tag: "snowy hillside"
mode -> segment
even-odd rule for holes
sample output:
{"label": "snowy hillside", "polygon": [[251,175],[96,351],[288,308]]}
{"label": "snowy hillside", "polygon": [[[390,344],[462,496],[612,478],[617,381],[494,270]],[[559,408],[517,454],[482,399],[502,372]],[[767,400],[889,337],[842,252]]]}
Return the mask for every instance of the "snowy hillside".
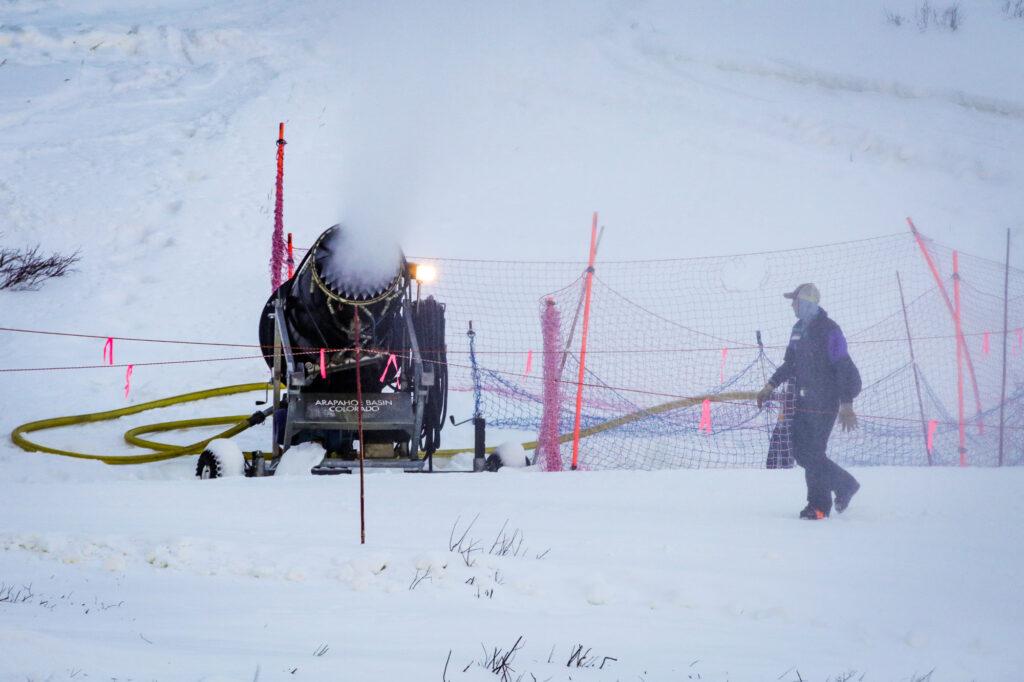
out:
{"label": "snowy hillside", "polygon": [[[268,295],[277,123],[286,122],[285,226],[303,246],[338,220],[423,256],[518,260],[584,260],[592,210],[606,227],[600,256],[614,260],[696,256],[800,247],[901,232],[909,214],[924,232],[969,253],[1001,261],[1006,229],[1013,230],[1015,264],[1023,264],[1024,21],[1014,0],[960,1],[955,31],[936,2],[925,26],[919,0],[843,2],[381,2],[0,0],[0,246],[80,254],[77,271],[29,292],[0,291],[0,327],[93,335],[99,339],[0,331],[0,368],[6,381],[0,433],[31,420],[124,406],[124,369],[9,370],[99,365],[105,336],[255,345],[257,316]],[[800,471],[630,472],[369,477],[369,543],[359,547],[356,480],[304,476],[318,451],[296,452],[288,475],[264,480],[193,481],[193,458],[123,469],[27,453],[0,442],[0,679],[501,679],[470,662],[525,638],[510,679],[733,680],[886,680],[1014,680],[1024,664],[1019,648],[1020,470],[860,469],[864,490],[846,515],[812,527],[794,520],[804,493]],[[207,387],[263,380],[266,367],[251,348],[117,342],[117,361],[137,363],[128,400],[134,403]],[[252,411],[250,397],[166,410],[162,415],[48,432],[45,443],[90,452],[127,452],[123,430],[150,421]],[[473,566],[448,546],[449,531],[480,513],[472,534],[484,546]],[[525,536],[523,557],[487,554],[505,519]],[[569,670],[564,664],[579,643],[596,665]],[[445,430],[445,446],[471,444],[468,426]]]}

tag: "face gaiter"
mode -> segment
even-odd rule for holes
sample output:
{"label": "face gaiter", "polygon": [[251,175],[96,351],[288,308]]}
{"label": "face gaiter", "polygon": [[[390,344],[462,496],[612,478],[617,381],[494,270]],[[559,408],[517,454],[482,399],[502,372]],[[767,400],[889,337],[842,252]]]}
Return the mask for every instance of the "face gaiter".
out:
{"label": "face gaiter", "polygon": [[820,309],[818,304],[801,299],[797,299],[796,315],[804,327],[817,315]]}

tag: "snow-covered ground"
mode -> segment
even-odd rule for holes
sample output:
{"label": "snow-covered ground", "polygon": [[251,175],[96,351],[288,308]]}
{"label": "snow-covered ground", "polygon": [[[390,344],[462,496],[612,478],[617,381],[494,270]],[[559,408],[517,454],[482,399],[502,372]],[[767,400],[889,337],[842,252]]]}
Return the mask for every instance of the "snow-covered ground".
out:
{"label": "snow-covered ground", "polygon": [[[499,679],[474,664],[495,647],[506,649],[523,636],[511,679],[594,680],[835,680],[854,670],[853,680],[911,680],[935,671],[930,680],[1013,680],[1024,662],[1019,643],[1024,594],[1019,588],[1023,471],[857,469],[864,488],[847,513],[820,524],[795,520],[803,496],[802,477],[791,471],[714,471],[533,474],[504,469],[496,475],[375,475],[367,477],[367,544],[359,546],[358,478],[299,475],[193,483],[183,462],[161,466],[162,480],[136,478],[137,472],[64,464],[62,481],[38,473],[5,481],[0,582],[31,597],[23,603],[0,603],[0,648],[5,679],[128,679],[257,679],[363,679],[440,680],[450,650],[449,681]],[[605,668],[567,669],[572,649],[581,643],[598,665],[609,655]],[[503,526],[520,556],[489,553]],[[476,518],[462,547],[478,546],[467,558],[448,548]]]}
{"label": "snow-covered ground", "polygon": [[[78,271],[35,292],[0,292],[0,326],[113,336],[256,343],[256,319],[267,294],[276,122],[287,122],[285,225],[303,245],[336,221],[398,239],[408,254],[479,258],[583,259],[592,209],[607,227],[601,255],[617,259],[702,255],[788,248],[897,232],[908,214],[930,235],[973,253],[1001,260],[1005,230],[1023,227],[1024,20],[1007,15],[1002,0],[961,1],[958,31],[915,23],[922,2],[379,2],[8,0],[0,3],[0,246],[81,252]],[[296,453],[293,477],[196,483],[186,460],[126,469],[25,454],[9,443],[0,445],[0,679],[439,679],[463,679],[497,679],[469,662],[523,638],[511,679],[776,680],[912,680],[1012,680],[1020,678],[1021,471],[859,469],[864,489],[847,515],[818,525],[797,522],[803,483],[797,471],[368,476],[368,545],[358,545],[356,479],[300,476],[313,452]],[[30,420],[122,406],[124,371],[95,369],[5,374],[0,433]],[[143,363],[251,355],[242,349],[118,343],[117,362],[137,362],[130,401],[264,378],[262,359],[144,367]],[[100,364],[102,340],[0,332],[0,369]],[[117,452],[126,422],[45,433],[43,441],[93,452]],[[482,542],[473,567],[447,548],[450,529],[480,514],[469,536]],[[486,552],[505,520],[525,536],[525,556],[496,558]],[[577,644],[585,648],[604,669],[564,667]],[[219,403],[213,414],[249,412],[249,398]],[[472,442],[465,428],[445,431],[447,445]],[[173,413],[206,417],[207,404]]]}

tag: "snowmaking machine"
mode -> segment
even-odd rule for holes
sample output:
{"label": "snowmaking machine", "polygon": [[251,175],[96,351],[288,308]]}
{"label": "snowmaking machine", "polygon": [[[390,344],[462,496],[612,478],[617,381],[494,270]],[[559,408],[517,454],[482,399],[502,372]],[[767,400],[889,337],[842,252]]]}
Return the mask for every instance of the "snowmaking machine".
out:
{"label": "snowmaking machine", "polygon": [[[412,471],[433,470],[432,454],[438,449],[447,409],[447,369],[445,353],[445,305],[430,297],[421,300],[417,264],[409,263],[399,249],[382,243],[365,244],[342,225],[334,225],[320,235],[291,276],[274,292],[264,306],[259,323],[259,341],[272,374],[273,404],[254,418],[273,418],[272,456],[255,455],[245,465],[246,476],[272,475],[289,447],[311,441],[324,445],[325,458],[311,469],[313,474],[349,473],[360,466],[359,451],[366,467],[389,467]],[[216,452],[206,451],[200,459],[197,474],[206,466],[217,466]]]}

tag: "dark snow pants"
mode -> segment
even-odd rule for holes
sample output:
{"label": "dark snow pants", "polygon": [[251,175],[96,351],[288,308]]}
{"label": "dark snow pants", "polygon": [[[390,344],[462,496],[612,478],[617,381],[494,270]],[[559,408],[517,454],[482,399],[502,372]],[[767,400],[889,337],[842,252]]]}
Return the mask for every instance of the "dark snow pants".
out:
{"label": "dark snow pants", "polygon": [[832,510],[832,492],[845,493],[853,489],[857,483],[853,476],[837,464],[828,458],[826,452],[828,440],[837,417],[838,408],[824,408],[798,404],[793,417],[791,437],[793,448],[793,456],[797,463],[804,468],[807,488],[807,501],[815,508],[827,513]]}

